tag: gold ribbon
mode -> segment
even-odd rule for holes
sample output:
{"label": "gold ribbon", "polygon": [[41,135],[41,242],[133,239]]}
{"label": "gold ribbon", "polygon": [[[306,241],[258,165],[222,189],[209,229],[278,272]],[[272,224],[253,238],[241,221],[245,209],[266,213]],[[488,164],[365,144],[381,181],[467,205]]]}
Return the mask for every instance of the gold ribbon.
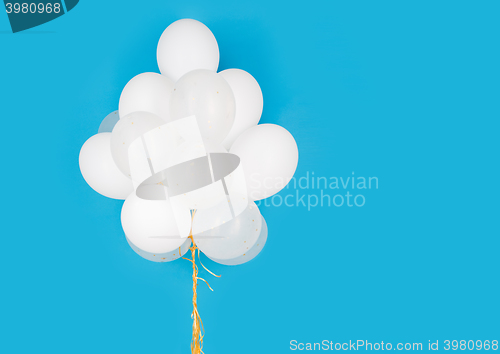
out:
{"label": "gold ribbon", "polygon": [[[205,333],[202,321],[197,308],[197,281],[201,280],[205,282],[212,292],[213,290],[205,279],[198,277],[198,267],[196,264],[196,251],[198,251],[198,258],[202,267],[215,277],[221,277],[220,275],[216,275],[205,267],[201,262],[200,251],[195,242],[192,233],[192,225],[189,237],[192,243],[189,249],[191,252],[191,259],[183,257],[182,258],[192,262],[193,272],[192,278],[193,280],[193,297],[192,301],[193,305],[193,311],[191,317],[193,320],[192,332],[191,349],[191,354],[203,354],[202,348],[203,346],[203,338]],[[191,225],[193,224],[194,216],[196,211],[193,211],[192,216]],[[180,253],[180,246],[179,248],[179,255]]]}

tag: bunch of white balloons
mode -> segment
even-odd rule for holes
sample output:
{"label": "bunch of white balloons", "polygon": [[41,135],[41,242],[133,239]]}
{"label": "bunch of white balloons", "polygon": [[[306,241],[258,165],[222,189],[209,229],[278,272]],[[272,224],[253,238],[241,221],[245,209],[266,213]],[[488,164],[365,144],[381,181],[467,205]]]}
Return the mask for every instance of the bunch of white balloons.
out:
{"label": "bunch of white balloons", "polygon": [[[186,220],[192,229],[195,218],[221,219],[215,226],[191,232],[200,250],[214,261],[229,265],[242,264],[254,258],[264,247],[267,237],[267,226],[255,202],[278,193],[292,178],[298,164],[298,149],[293,137],[285,128],[272,124],[258,124],[263,110],[263,96],[259,85],[252,75],[240,69],[229,69],[217,73],[219,62],[219,47],[214,35],[204,24],[192,19],[182,19],[171,24],[162,34],[157,47],[157,60],[161,74],[148,72],[137,75],[128,82],[121,93],[118,110],[108,115],[101,123],[98,133],[86,141],[80,151],[79,161],[81,172],[86,182],[96,191],[106,197],[125,200],[121,214],[122,224],[128,243],[141,256],[151,261],[164,262],[180,258],[189,248],[191,242],[179,224]],[[202,139],[203,151],[212,157],[209,162],[212,174],[210,184],[223,179],[225,192],[238,184],[236,180],[214,176],[216,157],[237,156],[241,166],[247,198],[244,208],[225,220],[212,209],[203,210],[204,203],[197,199],[203,193],[191,194],[189,209],[197,211],[193,214],[177,208],[168,189],[154,188],[162,185],[161,179],[171,175],[172,169],[185,170],[190,166],[203,163],[196,152],[199,146],[186,140],[193,133],[184,131],[187,125],[177,124],[192,116]],[[154,183],[144,187],[144,179],[134,180],[138,158],[136,145],[144,141],[145,160],[149,165]],[[157,161],[169,151],[167,169],[157,171]],[[146,144],[149,135],[160,129],[167,133]],[[198,184],[203,176],[192,176]],[[192,178],[187,176],[176,179],[182,181]],[[203,198],[213,195],[204,193]]]}

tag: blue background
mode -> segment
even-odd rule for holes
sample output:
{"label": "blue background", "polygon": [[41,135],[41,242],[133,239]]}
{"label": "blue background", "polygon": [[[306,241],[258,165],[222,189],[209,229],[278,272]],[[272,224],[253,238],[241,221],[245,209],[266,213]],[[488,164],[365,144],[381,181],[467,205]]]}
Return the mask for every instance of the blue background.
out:
{"label": "blue background", "polygon": [[238,267],[227,267],[205,260],[207,267],[223,276],[218,280],[202,271],[215,291],[199,286],[199,308],[206,328],[205,353],[288,353],[290,340],[310,342],[326,339],[338,342],[361,339],[373,342],[423,342],[450,339],[500,340],[500,287],[499,168],[500,26],[498,1],[313,1],[302,2],[242,1],[85,1],[65,16],[31,30],[12,35],[5,12],[0,11],[0,72],[2,177],[1,235],[0,352],[14,353],[188,353],[191,330],[191,268],[186,260],[161,265],[141,259],[127,245],[119,220],[122,202],[106,199],[87,186],[79,171],[78,156],[81,145],[96,132],[102,119],[117,108],[120,92],[129,79],[142,72],[157,71],[156,44],[163,30],[176,19],[188,17],[202,21],[215,33],[221,52],[220,70],[235,67],[248,71],[261,83],[265,104],[261,122],[281,124],[295,136],[301,153],[296,178],[314,172],[316,176],[377,176],[380,188],[362,192],[367,199],[364,207],[262,207],[269,229],[268,245],[254,261]]}

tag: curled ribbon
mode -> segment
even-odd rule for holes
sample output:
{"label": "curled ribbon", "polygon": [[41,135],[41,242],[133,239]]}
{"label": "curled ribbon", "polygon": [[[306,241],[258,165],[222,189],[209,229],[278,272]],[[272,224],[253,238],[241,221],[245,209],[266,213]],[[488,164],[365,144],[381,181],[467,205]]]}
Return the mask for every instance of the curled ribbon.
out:
{"label": "curled ribbon", "polygon": [[[182,258],[191,262],[193,267],[193,273],[192,277],[193,281],[193,311],[191,317],[193,320],[192,332],[191,349],[192,354],[198,354],[203,353],[202,349],[203,345],[204,330],[203,323],[199,314],[197,307],[197,281],[200,280],[204,281],[212,292],[213,290],[205,279],[198,277],[198,268],[196,264],[196,251],[198,251],[198,257],[202,266],[206,270],[211,274],[217,277],[221,277],[220,275],[216,275],[205,267],[201,261],[200,255],[200,251],[195,242],[191,232],[189,237],[192,243],[190,249],[192,257],[191,259],[183,257]],[[194,220],[194,216],[196,211],[193,211],[192,216],[192,221]],[[179,250],[180,253],[180,247]]]}

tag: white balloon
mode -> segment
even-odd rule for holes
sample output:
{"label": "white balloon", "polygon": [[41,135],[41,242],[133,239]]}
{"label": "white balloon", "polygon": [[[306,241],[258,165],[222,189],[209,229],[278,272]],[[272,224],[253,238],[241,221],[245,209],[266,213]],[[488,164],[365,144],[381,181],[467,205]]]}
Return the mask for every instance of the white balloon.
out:
{"label": "white balloon", "polygon": [[111,133],[114,127],[119,120],[120,119],[118,111],[114,111],[106,116],[101,123],[98,130],[98,133],[102,133],[107,132]]}
{"label": "white balloon", "polygon": [[235,113],[235,99],[231,88],[223,77],[211,71],[205,70],[196,70],[188,73],[181,78],[175,85],[174,91],[171,96],[170,106],[172,119],[179,119],[193,115],[195,115],[203,139],[214,144],[221,144],[231,129],[234,121]]}
{"label": "white balloon", "polygon": [[173,261],[180,258],[182,256],[188,251],[191,245],[191,240],[187,239],[180,247],[180,254],[179,249],[168,252],[162,253],[157,253],[147,252],[141,249],[136,246],[126,237],[127,242],[134,252],[136,252],[138,255],[147,260],[160,263]]}
{"label": "white balloon", "polygon": [[170,121],[170,113],[169,104],[171,92],[173,91],[174,82],[165,76],[156,73],[148,72],[137,75],[128,82],[121,94],[119,104],[119,109],[120,117],[124,117],[129,114],[134,112],[141,111],[152,113],[163,119],[166,123]]}
{"label": "white balloon", "polygon": [[214,144],[210,142],[196,142],[186,141],[174,150],[170,159],[169,164],[173,166],[183,163],[198,157],[199,149],[202,147],[207,154],[212,153],[226,153],[228,152],[223,146],[218,144]]}
{"label": "white balloon", "polygon": [[[202,252],[211,258],[223,260],[233,259],[243,255],[253,247],[260,235],[262,226],[262,217],[258,208],[254,202],[250,202],[246,210],[236,217],[218,227],[194,235],[195,242]],[[196,223],[196,218],[201,217],[205,210],[196,210],[193,222],[193,228]]]}
{"label": "white balloon", "polygon": [[85,180],[89,185],[93,189],[100,194],[113,199],[124,199],[133,192],[133,186],[131,180],[126,177],[118,168],[115,164],[113,160],[110,148],[111,133],[101,133],[93,136],[86,141],[81,149],[79,157],[79,163],[81,172]]}
{"label": "white balloon", "polygon": [[236,258],[232,259],[222,260],[209,257],[212,261],[225,265],[229,265],[232,266],[246,263],[253,259],[261,252],[265,245],[267,240],[268,232],[267,224],[262,216],[262,223],[261,232],[256,242],[253,247],[249,249],[246,253]]}
{"label": "white balloon", "polygon": [[191,222],[191,216],[188,209],[181,217],[183,225],[178,225],[171,206],[169,200],[147,200],[139,198],[134,192],[126,200],[122,208],[121,217],[122,226],[126,236],[134,245],[144,251],[156,254],[161,254],[176,251],[186,242],[186,238],[181,238],[179,228],[185,225],[190,226]]}
{"label": "white balloon", "polygon": [[263,106],[263,97],[261,89],[254,77],[247,72],[239,69],[228,69],[219,73],[228,83],[232,89],[235,99],[236,110],[234,123],[228,135],[223,142],[223,146],[227,149],[229,149],[238,136],[247,129],[258,124],[262,114]]}
{"label": "white balloon", "polygon": [[163,120],[154,114],[146,112],[133,112],[121,118],[114,127],[111,136],[111,152],[114,160],[119,169],[127,176],[130,177],[130,170],[128,154],[128,149],[131,143],[145,133],[157,127],[166,124]]}
{"label": "white balloon", "polygon": [[206,69],[214,72],[217,70],[219,62],[219,50],[217,42],[212,32],[201,22],[191,19],[181,19],[168,26],[161,36],[157,49],[157,59],[160,72],[171,79],[175,82],[183,75],[193,70],[200,69]]}
{"label": "white balloon", "polygon": [[230,152],[239,156],[241,160],[247,183],[248,193],[249,197],[253,200],[260,200],[271,196],[277,193],[286,186],[293,176],[295,172],[298,162],[298,150],[297,145],[293,137],[287,130],[280,126],[272,124],[262,124],[248,129],[239,136],[231,147]]}

